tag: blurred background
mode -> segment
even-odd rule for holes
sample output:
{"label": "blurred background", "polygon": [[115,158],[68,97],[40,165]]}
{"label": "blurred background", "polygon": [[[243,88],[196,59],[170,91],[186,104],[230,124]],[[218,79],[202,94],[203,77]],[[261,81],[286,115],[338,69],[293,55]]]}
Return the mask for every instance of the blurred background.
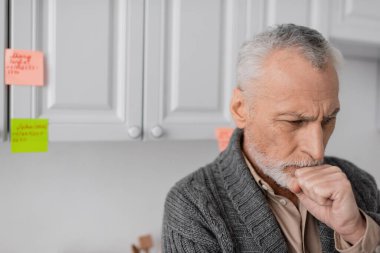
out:
{"label": "blurred background", "polygon": [[[380,184],[380,12],[380,2],[374,0],[111,0],[0,0],[0,47],[43,51],[45,56],[45,87],[0,86],[0,215],[0,253],[96,253],[105,252],[114,253],[131,252],[131,244],[136,243],[139,235],[152,234],[155,246],[152,252],[158,252],[164,201],[167,192],[176,181],[214,159],[219,153],[214,130],[219,127],[233,127],[228,109],[230,95],[235,83],[235,65],[237,50],[243,42],[270,25],[290,22],[315,28],[324,34],[344,54],[345,62],[339,71],[341,87],[341,108],[335,132],[325,153],[350,160],[371,174]],[[49,118],[49,151],[45,153],[10,153],[9,122],[11,118]]]}

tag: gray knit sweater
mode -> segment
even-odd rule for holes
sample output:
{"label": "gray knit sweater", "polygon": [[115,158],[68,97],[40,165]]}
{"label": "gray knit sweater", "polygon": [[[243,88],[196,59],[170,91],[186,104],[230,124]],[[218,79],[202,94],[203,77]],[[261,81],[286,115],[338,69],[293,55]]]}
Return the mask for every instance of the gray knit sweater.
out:
{"label": "gray knit sweater", "polygon": [[[207,252],[287,252],[287,245],[277,222],[266,201],[264,194],[253,178],[244,160],[241,148],[242,130],[236,129],[226,150],[219,155],[215,161],[196,171],[178,182],[169,192],[166,199],[163,224],[162,243],[163,253],[180,252],[194,252],[198,253]],[[339,166],[347,175],[352,185],[358,206],[380,225],[380,193],[377,188],[374,178],[351,163],[344,160],[329,157],[325,159],[328,164]],[[320,222],[319,226],[320,238],[323,252],[330,253],[335,251],[333,230]]]}

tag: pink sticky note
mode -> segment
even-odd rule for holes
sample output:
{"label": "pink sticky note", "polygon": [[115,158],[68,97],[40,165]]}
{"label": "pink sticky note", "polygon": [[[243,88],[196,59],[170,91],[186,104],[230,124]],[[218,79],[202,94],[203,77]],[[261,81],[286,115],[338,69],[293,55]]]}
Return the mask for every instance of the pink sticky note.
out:
{"label": "pink sticky note", "polygon": [[42,86],[44,83],[43,79],[44,75],[43,53],[38,51],[27,50],[5,49],[5,83],[9,85],[11,84],[20,85],[29,85]]}
{"label": "pink sticky note", "polygon": [[215,134],[218,142],[219,150],[222,151],[228,146],[229,141],[234,129],[232,128],[219,128],[215,129]]}

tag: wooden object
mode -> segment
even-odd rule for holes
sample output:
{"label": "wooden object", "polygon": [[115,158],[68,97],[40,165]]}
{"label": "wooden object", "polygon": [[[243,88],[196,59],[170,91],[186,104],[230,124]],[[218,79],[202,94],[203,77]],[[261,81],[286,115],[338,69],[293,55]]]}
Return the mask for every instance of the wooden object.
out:
{"label": "wooden object", "polygon": [[149,249],[153,247],[153,243],[152,236],[150,235],[144,235],[139,237],[140,249],[144,251],[145,253],[149,253]]}
{"label": "wooden object", "polygon": [[140,251],[133,243],[132,248],[132,253],[140,253]]}

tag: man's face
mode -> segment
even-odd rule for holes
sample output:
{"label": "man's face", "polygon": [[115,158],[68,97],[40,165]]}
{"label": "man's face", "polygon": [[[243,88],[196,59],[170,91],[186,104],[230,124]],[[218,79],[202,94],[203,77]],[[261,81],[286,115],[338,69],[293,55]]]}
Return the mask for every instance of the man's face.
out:
{"label": "man's face", "polygon": [[294,49],[283,49],[272,52],[265,60],[263,66],[263,73],[253,85],[248,86],[241,96],[244,109],[240,110],[243,120],[237,123],[238,127],[244,128],[244,138],[243,149],[252,162],[280,185],[286,187],[288,176],[292,175],[298,167],[314,166],[323,162],[325,148],[335,126],[336,115],[339,110],[338,92],[339,88],[337,74],[333,66],[330,62],[325,69],[321,70],[314,68],[309,61],[302,56]]}

